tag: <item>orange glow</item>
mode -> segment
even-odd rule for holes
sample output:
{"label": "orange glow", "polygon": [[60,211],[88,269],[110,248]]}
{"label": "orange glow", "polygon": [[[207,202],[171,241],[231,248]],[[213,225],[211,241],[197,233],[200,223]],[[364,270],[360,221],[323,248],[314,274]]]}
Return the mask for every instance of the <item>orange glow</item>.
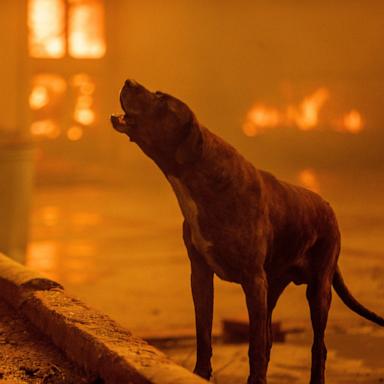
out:
{"label": "orange glow", "polygon": [[329,93],[327,89],[321,88],[316,90],[312,95],[305,97],[303,101],[300,105],[297,112],[293,107],[288,107],[288,118],[291,118],[301,130],[308,130],[312,129],[316,127],[318,123],[318,118],[319,112],[321,108],[329,97]]}
{"label": "orange glow", "polygon": [[243,126],[243,132],[248,136],[254,136],[260,133],[269,128],[274,128],[280,123],[281,119],[278,110],[274,108],[267,107],[263,105],[255,105],[249,112],[247,116],[246,120]]}
{"label": "orange glow", "polygon": [[47,107],[59,97],[63,95],[66,89],[66,84],[63,78],[57,75],[51,74],[40,74],[34,76],[32,80],[32,87],[31,92],[29,96],[29,105],[32,110],[36,110],[41,109]]}
{"label": "orange glow", "polygon": [[42,120],[36,121],[31,124],[30,131],[33,136],[42,137],[55,138],[59,136],[60,132],[60,130],[57,125],[53,120],[49,119],[44,119],[46,120]]}
{"label": "orange glow", "polygon": [[286,127],[295,127],[301,130],[306,131],[322,128],[338,130],[353,133],[359,133],[364,127],[362,115],[358,110],[352,110],[341,119],[333,119],[326,115],[328,119],[325,116],[321,122],[320,117],[320,112],[324,105],[331,96],[327,88],[322,87],[303,99],[298,105],[290,104],[279,110],[278,108],[264,105],[259,103],[250,109],[246,116],[242,129],[245,135],[251,137],[272,129]]}
{"label": "orange glow", "polygon": [[68,139],[72,141],[77,141],[81,139],[83,135],[83,130],[81,127],[77,126],[72,126],[72,127],[68,129],[67,134]]}
{"label": "orange glow", "polygon": [[46,106],[49,102],[49,98],[48,91],[46,87],[41,85],[36,85],[32,90],[29,99],[29,104],[31,108],[35,110],[40,109]]}
{"label": "orange glow", "polygon": [[66,86],[64,79],[57,75],[51,74],[40,74],[34,76],[32,80],[32,88],[29,97],[29,103],[30,107],[34,112],[34,117],[35,121],[30,125],[30,131],[33,136],[54,139],[60,135],[60,129],[55,121],[57,116],[52,117],[54,111],[65,92]]}
{"label": "orange glow", "polygon": [[65,36],[64,32],[65,28],[65,8],[62,0],[29,0],[28,5],[28,28],[29,32],[28,37],[28,43],[30,56],[37,58],[62,58],[65,54]]}
{"label": "orange glow", "polygon": [[344,116],[342,122],[342,127],[343,127],[345,131],[347,131],[351,133],[359,133],[363,128],[363,120],[361,115],[358,111],[354,110],[352,110]]}
{"label": "orange glow", "polygon": [[105,55],[106,47],[104,32],[104,8],[102,2],[98,0],[70,0],[68,31],[68,45],[69,53],[72,57],[79,58],[100,58]]}
{"label": "orange glow", "polygon": [[74,116],[74,120],[78,122],[83,125],[90,125],[94,122],[95,118],[95,115],[93,110],[89,108],[77,108],[75,111]]}
{"label": "orange glow", "polygon": [[29,267],[37,270],[44,273],[50,278],[57,279],[58,277],[56,273],[57,268],[58,248],[58,243],[50,240],[43,241],[39,241],[31,242],[28,247],[25,264]]}
{"label": "orange glow", "polygon": [[73,77],[72,82],[73,86],[76,90],[78,94],[76,101],[73,117],[76,122],[85,126],[92,125],[95,121],[95,113],[93,109],[93,94],[95,90],[95,85],[92,79],[88,75],[84,74],[78,74]]}
{"label": "orange glow", "polygon": [[300,184],[306,188],[311,190],[315,192],[319,192],[320,190],[318,180],[316,175],[314,171],[310,169],[304,169],[298,173],[298,180]]}
{"label": "orange glow", "polygon": [[60,215],[60,211],[58,207],[56,206],[46,206],[42,208],[41,213],[41,217],[43,224],[50,227],[58,224]]}

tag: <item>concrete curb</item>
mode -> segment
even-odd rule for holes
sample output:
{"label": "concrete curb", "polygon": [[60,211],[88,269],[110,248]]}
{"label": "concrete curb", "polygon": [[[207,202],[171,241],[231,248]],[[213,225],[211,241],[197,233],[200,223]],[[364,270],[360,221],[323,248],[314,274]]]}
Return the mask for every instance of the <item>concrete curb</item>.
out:
{"label": "concrete curb", "polygon": [[102,378],[105,383],[116,384],[135,383],[172,384],[202,384],[207,382],[178,365],[167,358],[164,354],[141,339],[136,337],[105,315],[90,308],[77,299],[67,295],[60,285],[13,261],[4,255],[0,253],[0,297],[6,301],[20,312],[36,327],[43,333],[75,363],[83,368],[88,372]]}

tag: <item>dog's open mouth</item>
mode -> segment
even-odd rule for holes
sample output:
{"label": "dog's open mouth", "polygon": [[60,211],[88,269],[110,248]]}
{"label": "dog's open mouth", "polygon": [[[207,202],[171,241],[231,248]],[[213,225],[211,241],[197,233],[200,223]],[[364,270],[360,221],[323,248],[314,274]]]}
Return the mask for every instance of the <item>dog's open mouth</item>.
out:
{"label": "dog's open mouth", "polygon": [[135,123],[135,119],[133,117],[129,117],[127,114],[119,113],[117,114],[112,114],[110,119],[113,126],[116,131],[123,133],[128,133],[128,129],[132,127]]}

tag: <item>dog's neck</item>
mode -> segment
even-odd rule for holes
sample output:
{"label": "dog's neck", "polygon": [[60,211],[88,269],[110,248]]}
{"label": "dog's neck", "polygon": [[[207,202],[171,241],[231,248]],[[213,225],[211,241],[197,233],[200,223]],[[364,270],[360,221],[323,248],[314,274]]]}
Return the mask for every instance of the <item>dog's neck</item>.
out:
{"label": "dog's neck", "polygon": [[253,165],[245,159],[236,149],[219,137],[202,126],[201,130],[203,141],[202,150],[198,158],[191,162],[186,164],[180,165],[169,171],[160,167],[169,181],[170,177],[175,178],[187,188],[196,199],[203,195],[212,194],[219,196],[230,189],[234,189],[238,190],[251,179],[249,175],[257,172]]}

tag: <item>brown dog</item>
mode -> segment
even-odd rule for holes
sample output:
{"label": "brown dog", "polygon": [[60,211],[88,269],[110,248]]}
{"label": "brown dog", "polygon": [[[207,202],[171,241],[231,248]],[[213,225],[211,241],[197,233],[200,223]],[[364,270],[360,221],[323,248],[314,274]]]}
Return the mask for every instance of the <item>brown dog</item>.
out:
{"label": "brown dog", "polygon": [[213,308],[213,277],[214,273],[222,279],[240,284],[245,292],[250,324],[249,354],[250,372],[248,383],[265,383],[271,345],[271,320],[272,312],[281,293],[290,282],[297,284],[307,284],[307,297],[310,308],[313,332],[311,384],[324,383],[326,351],[324,336],[331,299],[332,286],[347,306],[360,315],[384,327],[384,319],[364,307],[353,298],[344,283],[337,265],[340,247],[340,235],[335,215],[329,204],[318,195],[306,189],[280,181],[270,174],[256,169],[231,146],[199,124],[192,111],[180,100],[160,92],[153,93],[133,81],[126,81],[120,96],[121,104],[125,114],[112,116],[111,121],[117,131],[127,134],[160,168],[170,183],[176,195],[184,217],[183,235],[191,264],[191,281],[196,320],[197,360],[194,372],[208,380],[211,375],[211,335]]}

